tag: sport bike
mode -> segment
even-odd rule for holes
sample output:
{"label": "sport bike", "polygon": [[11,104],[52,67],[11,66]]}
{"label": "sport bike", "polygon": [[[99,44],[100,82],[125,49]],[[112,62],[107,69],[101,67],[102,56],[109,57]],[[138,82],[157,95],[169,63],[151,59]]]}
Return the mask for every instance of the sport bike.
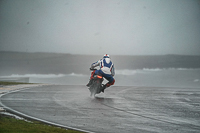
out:
{"label": "sport bike", "polygon": [[[94,77],[92,81],[92,83],[89,87],[88,89],[90,90],[91,94],[91,96],[95,96],[97,94],[101,93],[103,85],[102,87],[102,84],[103,80],[104,80],[102,76],[102,75],[97,74],[97,75],[92,76]],[[91,71],[98,70],[96,69],[92,69],[90,68]]]}

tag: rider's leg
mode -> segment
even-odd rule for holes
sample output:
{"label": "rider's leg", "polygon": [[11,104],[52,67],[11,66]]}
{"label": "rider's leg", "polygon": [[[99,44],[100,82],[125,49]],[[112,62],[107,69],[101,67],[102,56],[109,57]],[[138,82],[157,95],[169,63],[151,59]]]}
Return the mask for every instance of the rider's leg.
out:
{"label": "rider's leg", "polygon": [[109,82],[104,85],[103,84],[102,92],[104,92],[104,90],[112,85],[114,85],[115,81],[115,78],[112,82]]}
{"label": "rider's leg", "polygon": [[109,86],[114,85],[115,81],[115,79],[111,82],[109,82],[105,84],[106,86],[107,87],[111,87]]}
{"label": "rider's leg", "polygon": [[109,75],[107,74],[103,76],[109,81],[109,82],[104,85],[102,89],[102,91],[103,93],[106,88],[112,86],[110,85],[114,85],[115,81],[115,79],[111,76],[113,75]]}

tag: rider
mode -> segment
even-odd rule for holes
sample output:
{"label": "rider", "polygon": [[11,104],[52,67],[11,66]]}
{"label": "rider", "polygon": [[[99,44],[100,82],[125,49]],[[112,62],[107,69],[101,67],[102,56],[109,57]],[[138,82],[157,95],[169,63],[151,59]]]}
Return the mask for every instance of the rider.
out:
{"label": "rider", "polygon": [[114,85],[115,81],[115,79],[113,77],[115,74],[114,64],[112,63],[110,58],[108,54],[105,54],[103,58],[103,59],[100,60],[96,62],[91,65],[91,69],[93,69],[97,66],[101,67],[100,68],[99,70],[95,70],[92,72],[91,73],[90,81],[89,82],[86,86],[88,86],[89,87],[92,83],[92,81],[94,77],[94,75],[100,74],[101,75],[106,79],[109,81],[109,82],[104,85],[103,84],[102,92],[104,92],[105,88],[110,86],[113,85]]}

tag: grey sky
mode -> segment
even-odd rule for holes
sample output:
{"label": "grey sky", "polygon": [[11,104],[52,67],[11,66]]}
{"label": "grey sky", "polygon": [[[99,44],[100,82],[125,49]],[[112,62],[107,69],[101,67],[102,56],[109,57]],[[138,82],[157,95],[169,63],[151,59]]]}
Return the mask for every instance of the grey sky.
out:
{"label": "grey sky", "polygon": [[57,52],[77,54],[104,54],[104,53],[124,55],[141,55],[164,54],[196,54],[200,55],[200,0],[0,0],[0,51],[4,50],[5,51],[41,52]]}

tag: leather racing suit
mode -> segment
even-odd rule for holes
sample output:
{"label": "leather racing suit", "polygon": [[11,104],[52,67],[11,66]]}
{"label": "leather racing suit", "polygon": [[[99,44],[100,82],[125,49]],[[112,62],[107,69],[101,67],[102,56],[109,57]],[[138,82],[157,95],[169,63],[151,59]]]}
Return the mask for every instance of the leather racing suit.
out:
{"label": "leather racing suit", "polygon": [[94,70],[91,74],[90,80],[92,80],[94,75],[98,74],[102,75],[105,79],[109,81],[109,82],[104,85],[104,90],[107,86],[108,87],[112,85],[114,85],[115,81],[116,80],[112,77],[115,75],[115,70],[114,65],[109,57],[110,56],[104,56],[104,58],[92,64],[91,63],[91,67],[92,69],[98,66],[101,68],[98,70]]}

